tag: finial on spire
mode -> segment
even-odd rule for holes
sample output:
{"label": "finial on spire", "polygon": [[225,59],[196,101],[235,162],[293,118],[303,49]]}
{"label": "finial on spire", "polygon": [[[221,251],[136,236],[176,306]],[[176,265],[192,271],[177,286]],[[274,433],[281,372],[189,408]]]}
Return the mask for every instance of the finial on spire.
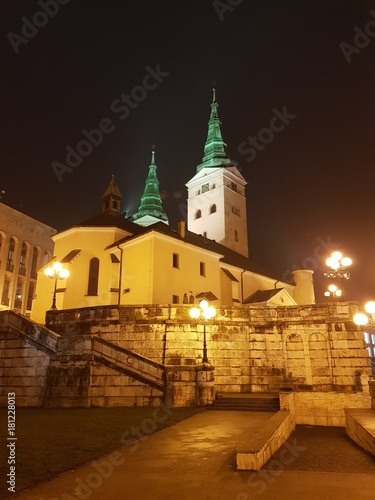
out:
{"label": "finial on spire", "polygon": [[212,101],[213,103],[216,102],[216,82],[213,82],[213,97]]}
{"label": "finial on spire", "polygon": [[152,154],[151,163],[153,165],[155,165],[155,152],[156,148],[155,144],[153,144],[151,150]]}

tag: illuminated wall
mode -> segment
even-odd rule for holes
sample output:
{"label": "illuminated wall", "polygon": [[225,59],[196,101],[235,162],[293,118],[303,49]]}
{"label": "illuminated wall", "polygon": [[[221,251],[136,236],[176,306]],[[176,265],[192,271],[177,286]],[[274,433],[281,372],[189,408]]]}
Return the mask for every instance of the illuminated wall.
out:
{"label": "illuminated wall", "polygon": [[24,315],[29,315],[35,293],[37,272],[43,264],[51,259],[54,245],[51,237],[56,233],[55,229],[44,224],[12,208],[0,203],[0,310],[12,309]]}

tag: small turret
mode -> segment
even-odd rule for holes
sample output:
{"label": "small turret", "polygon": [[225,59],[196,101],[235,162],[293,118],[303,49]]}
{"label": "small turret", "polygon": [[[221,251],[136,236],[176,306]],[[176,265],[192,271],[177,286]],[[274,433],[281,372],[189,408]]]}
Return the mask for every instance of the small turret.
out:
{"label": "small turret", "polygon": [[111,215],[121,215],[121,202],[122,196],[117,185],[114,174],[112,176],[110,182],[107,188],[102,197],[103,201],[103,212],[108,213]]}

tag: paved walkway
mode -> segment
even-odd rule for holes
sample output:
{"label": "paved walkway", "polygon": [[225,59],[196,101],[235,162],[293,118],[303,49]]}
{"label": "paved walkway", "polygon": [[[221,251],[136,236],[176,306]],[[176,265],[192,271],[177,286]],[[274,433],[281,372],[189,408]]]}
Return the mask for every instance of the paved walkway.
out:
{"label": "paved walkway", "polygon": [[[196,415],[167,429],[157,432],[141,441],[131,443],[98,460],[16,496],[17,500],[74,500],[79,499],[102,500],[253,500],[355,500],[375,498],[375,463],[372,457],[346,438],[342,429],[300,428],[288,441],[287,447],[276,453],[260,472],[236,471],[234,450],[247,435],[253,435],[274,414],[270,413],[209,411]],[[341,470],[340,462],[343,456],[350,469],[346,466]],[[317,456],[317,449],[320,460],[316,466],[316,459],[309,461],[309,456]],[[328,457],[325,451],[334,449],[334,456]],[[322,472],[331,464],[330,472]],[[306,439],[309,429],[311,436]],[[357,472],[357,465],[360,461],[360,467]]]}

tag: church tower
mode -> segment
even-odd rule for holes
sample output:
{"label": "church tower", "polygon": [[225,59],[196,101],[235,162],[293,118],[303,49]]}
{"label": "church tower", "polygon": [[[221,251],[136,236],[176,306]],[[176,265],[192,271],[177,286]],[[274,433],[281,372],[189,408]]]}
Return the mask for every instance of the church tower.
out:
{"label": "church tower", "polygon": [[155,163],[155,151],[153,147],[151,162],[149,169],[148,176],[146,180],[145,187],[138,210],[133,215],[132,220],[136,223],[142,226],[148,226],[161,221],[167,224],[169,224],[168,218],[163,209],[162,202],[159,191],[159,182],[157,176],[157,167]]}
{"label": "church tower", "polygon": [[108,186],[102,197],[103,203],[103,212],[108,213],[111,215],[121,215],[121,202],[122,196],[117,185],[114,174],[112,177]]}
{"label": "church tower", "polygon": [[206,236],[244,256],[248,257],[248,244],[245,187],[247,183],[235,164],[226,154],[226,145],[222,138],[221,125],[218,114],[218,104],[216,100],[216,93],[214,88],[207,136],[202,163],[197,166],[195,175],[186,185],[188,189],[188,229],[192,232]]}

